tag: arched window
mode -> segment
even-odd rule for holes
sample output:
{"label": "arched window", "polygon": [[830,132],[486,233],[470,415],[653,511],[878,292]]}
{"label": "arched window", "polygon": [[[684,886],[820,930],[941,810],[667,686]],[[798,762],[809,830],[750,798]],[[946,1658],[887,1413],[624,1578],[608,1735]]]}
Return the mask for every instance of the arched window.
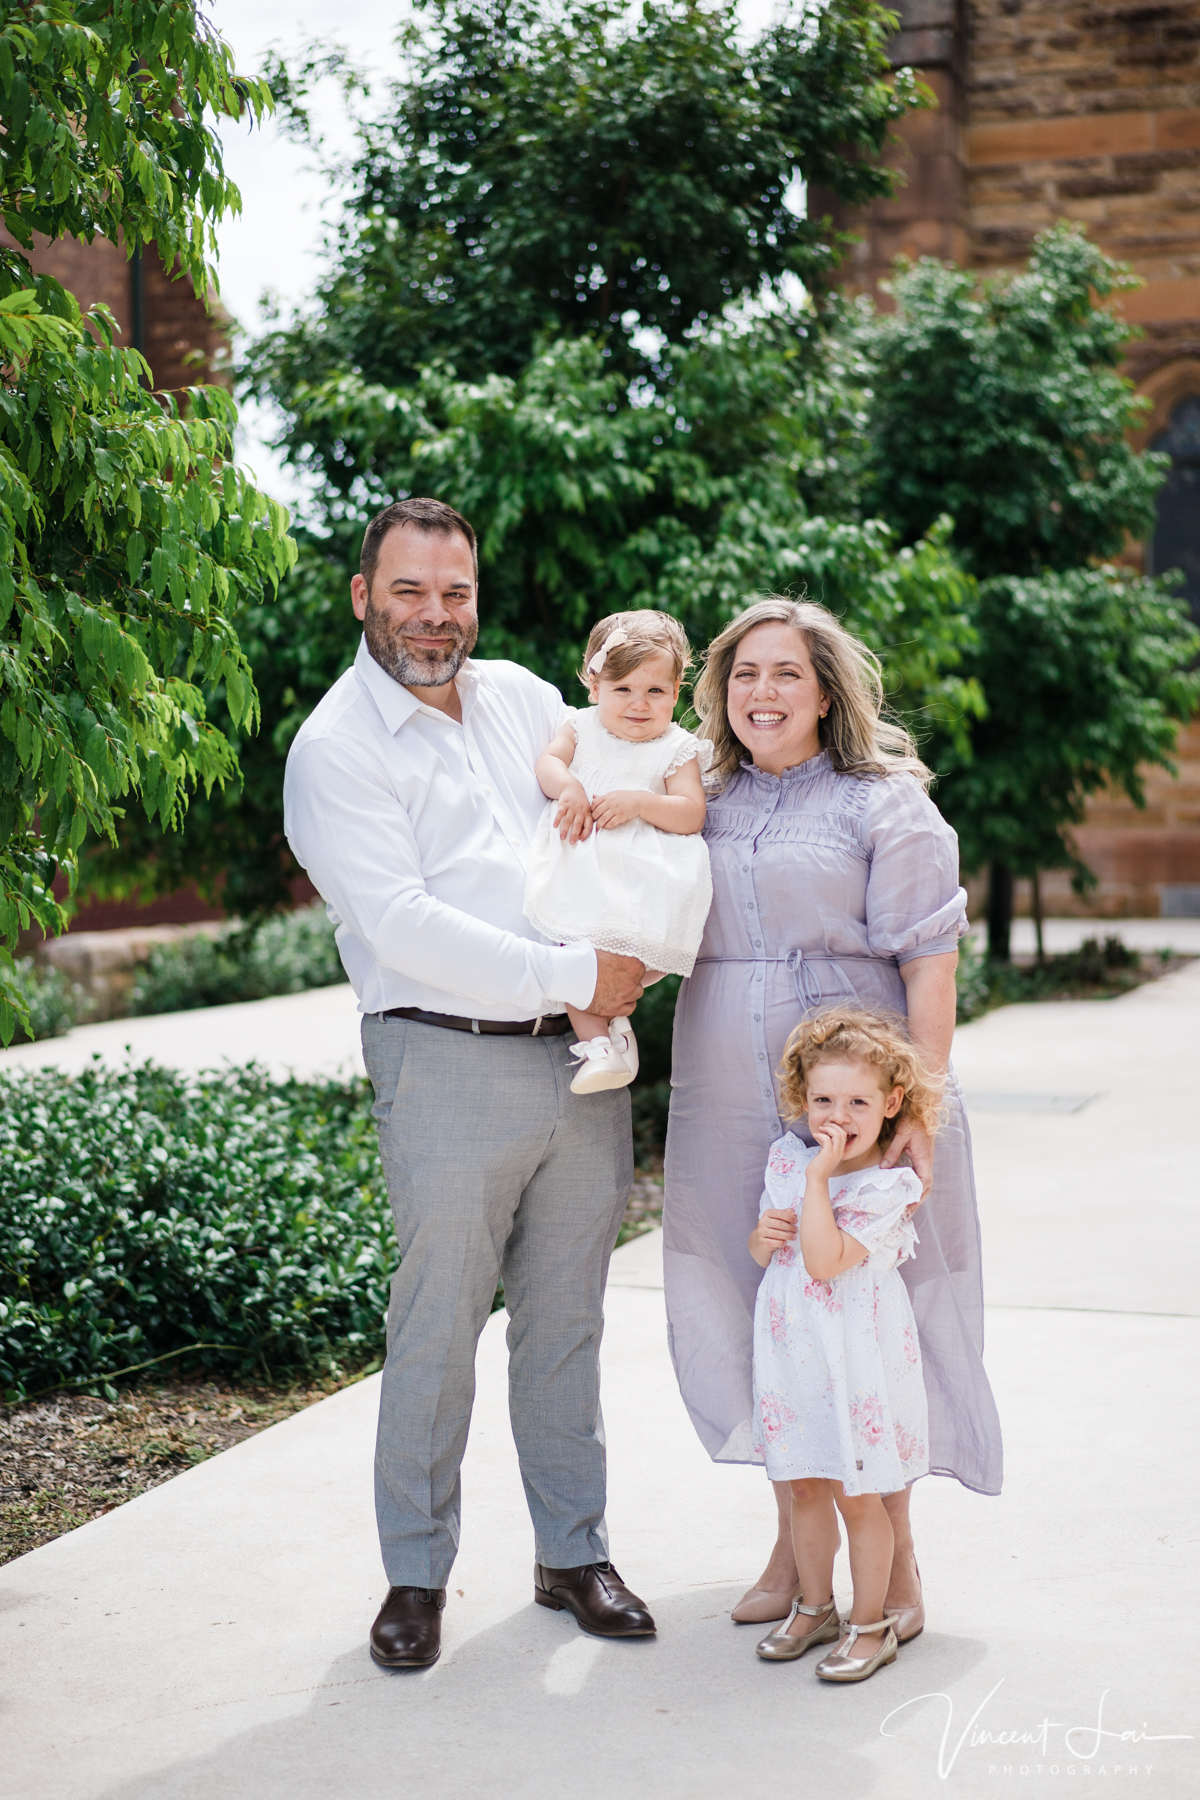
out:
{"label": "arched window", "polygon": [[1174,406],[1167,429],[1154,436],[1149,448],[1171,455],[1173,465],[1157,501],[1158,518],[1149,558],[1151,573],[1163,573],[1175,568],[1184,572],[1184,591],[1194,618],[1200,624],[1200,394],[1187,394]]}

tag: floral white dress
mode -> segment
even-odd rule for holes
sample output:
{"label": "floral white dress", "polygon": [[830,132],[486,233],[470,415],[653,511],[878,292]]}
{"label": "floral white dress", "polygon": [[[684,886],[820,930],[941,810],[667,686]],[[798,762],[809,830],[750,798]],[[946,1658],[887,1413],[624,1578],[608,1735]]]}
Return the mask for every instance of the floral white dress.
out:
{"label": "floral white dress", "polygon": [[[587,942],[598,949],[639,958],[649,971],[691,975],[712,899],[708,849],[701,835],[665,832],[638,818],[614,829],[594,830],[587,839],[573,845],[563,841],[552,823],[559,802],[549,802],[536,833],[527,867],[524,907],[525,918],[548,940],[555,943]],[[664,795],[666,779],[695,757],[706,770],[711,747],[674,723],[658,738],[634,743],[616,737],[603,726],[595,707],[573,711],[576,748],[570,767],[591,798],[618,790],[638,789]]]}
{"label": "floral white dress", "polygon": [[[753,1366],[756,1445],[772,1481],[816,1477],[840,1480],[847,1495],[895,1492],[929,1470],[927,1406],[915,1320],[898,1264],[912,1255],[918,1239],[908,1211],[921,1197],[920,1181],[910,1168],[871,1168],[830,1180],[830,1195],[837,1225],[869,1250],[867,1259],[828,1282],[807,1275],[797,1239],[775,1253],[759,1287],[755,1314]],[[818,1152],[789,1131],[771,1146],[760,1210],[801,1208],[808,1164]]]}

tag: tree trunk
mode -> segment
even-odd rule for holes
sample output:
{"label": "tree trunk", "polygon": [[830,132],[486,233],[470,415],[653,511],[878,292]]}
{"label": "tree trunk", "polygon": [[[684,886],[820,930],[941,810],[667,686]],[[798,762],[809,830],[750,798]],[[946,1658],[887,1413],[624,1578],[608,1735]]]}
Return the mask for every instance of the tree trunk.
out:
{"label": "tree trunk", "polygon": [[1035,926],[1036,940],[1036,959],[1039,967],[1045,964],[1045,957],[1043,931],[1043,908],[1040,881],[1040,871],[1035,871],[1031,879],[1032,897],[1032,908]]}
{"label": "tree trunk", "polygon": [[988,911],[988,956],[1003,963],[1011,960],[1010,940],[1013,911],[1014,876],[1010,867],[995,861],[990,868]]}

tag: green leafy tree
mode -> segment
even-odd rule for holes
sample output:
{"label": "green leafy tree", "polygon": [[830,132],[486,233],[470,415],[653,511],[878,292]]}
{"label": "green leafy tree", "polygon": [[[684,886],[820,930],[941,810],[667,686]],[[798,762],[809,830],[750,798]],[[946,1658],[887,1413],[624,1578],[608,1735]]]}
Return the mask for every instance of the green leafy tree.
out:
{"label": "green leafy tree", "polygon": [[294,731],[356,649],[360,629],[348,604],[348,573],[356,564],[362,519],[401,492],[435,493],[464,511],[480,532],[480,655],[515,659],[580,699],[576,670],[592,622],[612,609],[652,605],[675,613],[701,648],[738,608],[763,591],[805,591],[831,606],[887,656],[893,703],[925,734],[934,727],[966,750],[965,719],[980,706],[978,692],[958,667],[972,642],[973,584],[947,552],[948,521],[903,550],[886,524],[815,513],[803,497],[808,475],[821,490],[833,481],[822,431],[823,395],[809,383],[785,327],[715,330],[673,354],[671,381],[627,404],[627,384],[592,337],[558,342],[534,357],[522,373],[471,384],[438,367],[400,391],[345,372],[304,390],[296,431],[337,437],[365,474],[357,495],[362,514],[340,518],[327,540],[306,542],[275,607],[256,609],[240,633],[253,658],[269,729],[240,750],[246,785],[235,810],[219,793],[193,801],[185,831],[158,849],[153,831],[123,832],[121,849],[97,860],[114,883],[146,871],[169,887],[186,876],[215,882],[228,867],[228,891],[246,912],[286,900],[290,870],[281,855],[280,797],[284,759]]}
{"label": "green leafy tree", "polygon": [[973,273],[927,259],[900,271],[891,285],[897,311],[868,317],[860,342],[869,359],[872,394],[866,421],[864,465],[868,502],[912,541],[943,511],[955,519],[954,542],[965,564],[981,578],[1075,567],[1120,553],[1128,536],[1143,537],[1152,526],[1166,459],[1133,451],[1127,435],[1145,408],[1119,370],[1132,331],[1118,315],[1096,302],[1138,283],[1073,228],[1060,226],[1038,237],[1025,273],[981,282]]}
{"label": "green leafy tree", "polygon": [[[539,339],[595,332],[620,362],[640,364],[630,334],[649,326],[676,344],[698,323],[789,273],[810,279],[831,269],[834,249],[827,222],[807,218],[791,199],[798,178],[860,205],[889,192],[895,178],[879,159],[891,125],[923,98],[911,71],[892,72],[885,51],[894,18],[873,0],[834,0],[816,19],[777,25],[743,48],[735,5],[649,0],[634,14],[609,0],[571,0],[559,7],[532,0],[425,0],[401,35],[408,68],[373,110],[360,103],[358,152],[330,175],[350,200],[338,252],[317,306],[266,346],[271,386],[277,392],[345,367],[388,385],[402,385],[439,357],[468,379],[520,373]],[[312,56],[295,68],[276,67],[275,88],[297,132],[307,134],[307,89],[339,59]]]}
{"label": "green leafy tree", "polygon": [[1007,958],[1014,874],[1035,878],[1046,867],[1069,867],[1080,886],[1092,879],[1071,843],[1088,795],[1111,783],[1142,804],[1141,764],[1170,765],[1178,724],[1193,712],[1200,690],[1189,670],[1199,642],[1168,582],[1149,582],[1106,562],[1150,530],[1166,459],[1133,451],[1127,438],[1143,406],[1118,370],[1131,330],[1102,301],[1134,280],[1072,228],[1060,227],[1040,235],[1024,274],[987,281],[928,259],[898,273],[893,285],[897,311],[887,317],[861,312],[852,336],[866,363],[866,426],[861,468],[866,500],[910,542],[945,512],[955,519],[952,543],[961,560],[980,580],[976,643],[962,666],[982,687],[988,715],[972,727],[970,744],[935,745],[939,803],[959,831],[966,867],[991,869],[990,948]]}
{"label": "green leafy tree", "polygon": [[[836,0],[802,30],[780,25],[742,49],[732,6],[704,10],[669,0],[634,13],[583,0],[556,9],[437,1],[407,38],[408,74],[372,108],[345,70],[347,99],[362,117],[357,157],[329,177],[350,199],[317,300],[252,349],[251,387],[281,410],[286,453],[316,481],[315,527],[273,608],[249,608],[238,624],[263,697],[264,733],[239,747],[244,791],[195,797],[183,835],[126,826],[119,848],[89,859],[89,882],[154,891],[196,878],[246,913],[286,901],[292,875],[279,818],[283,760],[295,729],[354,652],[359,634],[345,596],[367,517],[404,492],[433,492],[465,510],[482,534],[481,654],[516,658],[578,698],[575,669],[591,623],[612,607],[669,606],[701,645],[740,603],[768,588],[806,586],[894,651],[897,705],[955,735],[979,696],[956,670],[970,635],[970,592],[937,527],[901,553],[887,527],[858,520],[845,470],[858,399],[824,349],[814,309],[791,310],[777,292],[786,274],[810,278],[833,265],[832,232],[784,200],[798,175],[858,202],[888,191],[893,178],[878,157],[890,125],[921,97],[907,73],[894,80],[884,51],[891,17],[867,0]],[[303,134],[309,84],[339,60],[313,58],[273,77],[287,114]]]}
{"label": "green leafy tree", "polygon": [[234,405],[219,389],[192,389],[185,409],[148,393],[149,369],[137,353],[115,347],[112,317],[99,307],[86,317],[56,281],[34,276],[22,252],[37,234],[119,238],[130,252],[153,240],[167,260],[202,287],[216,222],[239,203],[224,175],[209,113],[261,112],[271,99],[263,84],[235,82],[230,53],[185,0],[118,7],[48,0],[0,7],[0,188],[5,226],[19,248],[0,246],[0,941],[0,1036],[7,1042],[26,1007],[9,954],[19,932],[34,924],[51,933],[66,922],[50,885],[60,868],[73,885],[85,834],[113,840],[128,799],[164,828],[180,824],[191,788],[230,782],[238,773],[233,744],[207,717],[207,697],[218,692],[230,719],[244,731],[258,716],[252,675],[232,622],[234,612],[273,588],[294,555],[283,510],[256,491],[231,464]]}
{"label": "green leafy tree", "polygon": [[1200,647],[1200,636],[1161,586],[1109,565],[1021,578],[997,576],[979,587],[977,648],[967,651],[966,666],[978,674],[987,698],[987,715],[972,726],[969,751],[947,744],[940,760],[939,803],[956,822],[965,866],[995,864],[1032,877],[1042,869],[1065,865],[1087,878],[1071,845],[1070,828],[1083,822],[1086,796],[1114,783],[1140,804],[1143,797],[1142,767],[1149,761],[1169,766],[1181,720],[1189,718],[1200,698],[1200,677],[1190,668]]}

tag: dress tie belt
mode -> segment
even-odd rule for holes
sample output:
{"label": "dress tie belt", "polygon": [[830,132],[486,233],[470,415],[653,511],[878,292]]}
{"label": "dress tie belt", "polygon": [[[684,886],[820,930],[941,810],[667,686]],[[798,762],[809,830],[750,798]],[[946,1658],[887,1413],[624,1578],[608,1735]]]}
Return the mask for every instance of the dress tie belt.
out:
{"label": "dress tie belt", "polygon": [[794,969],[799,962],[820,960],[836,962],[851,960],[859,960],[871,962],[889,962],[895,959],[876,956],[869,953],[849,953],[809,952],[794,950],[783,956],[701,956],[696,958],[696,965],[703,963],[784,963]]}
{"label": "dress tie belt", "polygon": [[792,975],[798,1001],[807,1009],[821,1005],[824,999],[815,971],[810,972],[805,966],[820,961],[835,964],[851,961],[896,965],[894,959],[878,957],[863,953],[806,952],[799,950],[793,950],[785,955],[738,956],[726,957],[709,956],[697,958],[697,964],[783,964]]}

